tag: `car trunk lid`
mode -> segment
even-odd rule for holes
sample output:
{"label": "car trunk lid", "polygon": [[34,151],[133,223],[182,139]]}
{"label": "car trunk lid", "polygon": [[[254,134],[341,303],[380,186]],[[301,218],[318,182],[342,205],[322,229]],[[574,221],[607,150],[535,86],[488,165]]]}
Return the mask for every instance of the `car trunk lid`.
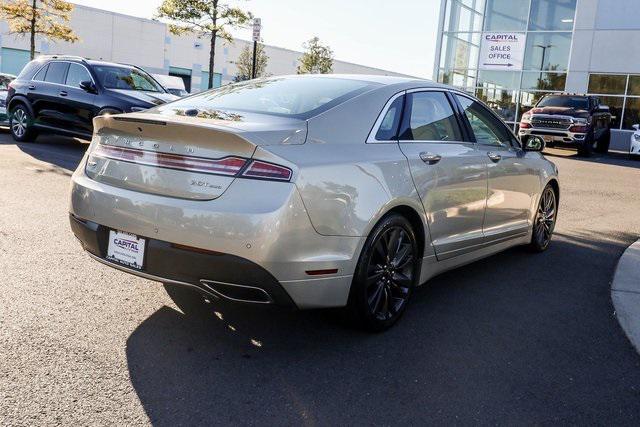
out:
{"label": "car trunk lid", "polygon": [[86,174],[94,180],[125,189],[172,197],[196,200],[212,200],[222,195],[253,156],[257,146],[283,141],[283,135],[295,134],[295,129],[302,124],[287,123],[279,128],[267,125],[247,122],[242,126],[229,126],[222,120],[218,120],[139,113],[135,114],[97,117],[94,121],[95,133],[86,167]]}

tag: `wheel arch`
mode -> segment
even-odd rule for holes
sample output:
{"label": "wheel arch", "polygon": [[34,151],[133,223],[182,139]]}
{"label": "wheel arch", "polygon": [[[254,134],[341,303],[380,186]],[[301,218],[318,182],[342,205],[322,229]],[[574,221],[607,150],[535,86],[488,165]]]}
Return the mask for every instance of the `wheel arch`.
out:
{"label": "wheel arch", "polygon": [[554,191],[556,198],[556,202],[559,207],[560,197],[560,189],[558,180],[554,178],[552,178],[544,185],[551,185]]}
{"label": "wheel arch", "polygon": [[21,95],[14,95],[11,99],[7,107],[9,112],[18,105],[24,105],[29,111],[32,117],[35,117],[33,108],[27,98]]}
{"label": "wheel arch", "polygon": [[407,219],[415,231],[418,244],[419,253],[421,253],[424,258],[426,249],[431,237],[428,233],[428,227],[425,223],[424,211],[408,203],[397,203],[384,209],[370,224],[367,231],[367,235],[381,222],[387,217],[392,214],[399,214]]}

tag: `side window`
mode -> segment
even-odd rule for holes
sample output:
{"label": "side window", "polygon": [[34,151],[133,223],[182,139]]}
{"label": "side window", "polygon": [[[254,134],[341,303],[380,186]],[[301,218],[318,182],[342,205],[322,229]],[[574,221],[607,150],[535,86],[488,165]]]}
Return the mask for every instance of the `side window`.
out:
{"label": "side window", "polygon": [[32,80],[37,81],[43,81],[45,80],[45,76],[49,66],[48,64],[43,67],[36,73],[32,79]]}
{"label": "side window", "polygon": [[476,141],[481,144],[497,146],[510,147],[517,143],[512,135],[503,123],[481,104],[469,98],[455,94],[460,103],[475,135]]}
{"label": "side window", "polygon": [[92,80],[90,75],[84,66],[74,63],[70,63],[69,68],[66,79],[66,85],[75,87],[79,87],[80,83],[83,81],[90,81]]}
{"label": "side window", "polygon": [[60,84],[64,84],[65,79],[65,75],[69,64],[65,62],[51,62],[48,67],[48,69],[45,78],[45,82]]}
{"label": "side window", "polygon": [[460,129],[452,108],[446,96],[443,92],[431,91],[424,92],[415,92],[407,95],[406,108],[403,121],[402,132],[400,139],[407,141],[413,140],[418,141],[462,141]]}
{"label": "side window", "polygon": [[404,96],[400,96],[394,100],[387,111],[381,123],[375,136],[375,139],[379,141],[389,141],[397,138],[397,134],[402,111],[402,107],[404,99]]}

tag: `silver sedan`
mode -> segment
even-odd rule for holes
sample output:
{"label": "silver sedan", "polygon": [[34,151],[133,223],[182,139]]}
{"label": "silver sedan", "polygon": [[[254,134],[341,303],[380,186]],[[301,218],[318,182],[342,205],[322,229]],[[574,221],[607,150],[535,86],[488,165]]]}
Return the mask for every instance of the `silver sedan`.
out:
{"label": "silver sedan", "polygon": [[211,296],[241,302],[282,305],[300,308],[344,307],[356,322],[370,330],[387,329],[401,316],[415,288],[440,273],[520,244],[541,252],[549,246],[558,210],[559,186],[556,166],[542,156],[543,141],[533,137],[523,147],[506,125],[477,99],[453,88],[428,81],[390,77],[334,75],[306,76],[273,77],[235,84],[169,103],[141,113],[95,117],[93,142],[72,178],[70,225],[90,257],[112,267],[159,282],[194,288]]}

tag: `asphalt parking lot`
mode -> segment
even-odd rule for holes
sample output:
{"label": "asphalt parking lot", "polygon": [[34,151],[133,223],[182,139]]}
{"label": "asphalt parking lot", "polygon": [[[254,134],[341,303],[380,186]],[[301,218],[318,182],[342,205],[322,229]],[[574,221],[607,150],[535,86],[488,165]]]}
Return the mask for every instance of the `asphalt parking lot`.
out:
{"label": "asphalt parking lot", "polygon": [[75,140],[43,137],[33,144],[16,144],[4,132],[0,136],[0,425],[54,424],[308,424],[579,424],[640,425],[640,359],[617,324],[610,298],[610,283],[618,257],[640,234],[640,163],[613,156],[584,160],[571,151],[549,150],[548,155],[559,166],[561,182],[560,215],[552,248],[536,256],[517,248],[438,277],[418,292],[401,323],[385,334],[369,335],[345,327],[330,311],[295,312],[186,300],[178,307],[167,295],[161,285],[110,269],[86,257],[68,227],[67,209],[68,180],[88,145]]}

